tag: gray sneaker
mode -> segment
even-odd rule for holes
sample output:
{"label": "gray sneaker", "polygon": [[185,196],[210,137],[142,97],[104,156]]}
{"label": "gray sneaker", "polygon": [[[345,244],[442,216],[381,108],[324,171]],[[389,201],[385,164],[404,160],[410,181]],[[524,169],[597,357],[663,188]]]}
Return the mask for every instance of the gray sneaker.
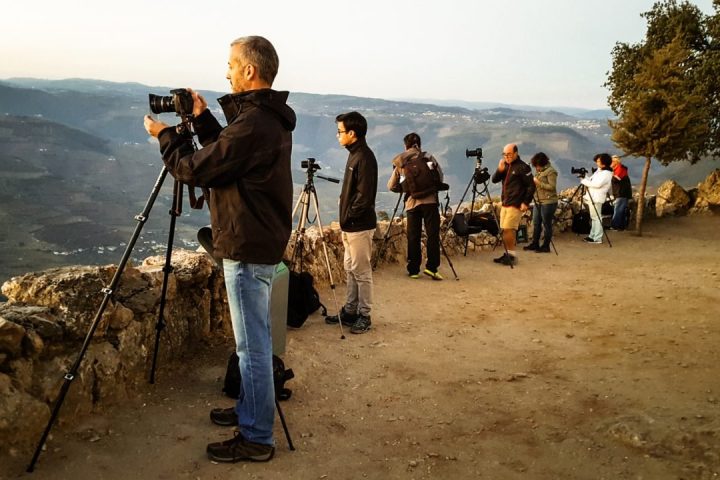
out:
{"label": "gray sneaker", "polygon": [[371,320],[370,316],[360,315],[356,321],[351,327],[350,331],[354,334],[360,334],[365,333],[370,330],[371,326]]}

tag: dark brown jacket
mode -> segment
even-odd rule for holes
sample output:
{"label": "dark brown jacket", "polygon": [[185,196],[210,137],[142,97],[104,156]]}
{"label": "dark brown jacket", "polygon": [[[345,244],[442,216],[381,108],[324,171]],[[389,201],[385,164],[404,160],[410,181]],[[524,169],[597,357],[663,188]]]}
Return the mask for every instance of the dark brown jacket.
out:
{"label": "dark brown jacket", "polygon": [[347,161],[340,198],[339,211],[339,220],[342,232],[356,232],[370,230],[376,228],[375,197],[376,199],[378,172],[377,162],[374,154],[367,144],[364,137],[346,147],[350,153]]}
{"label": "dark brown jacket", "polygon": [[503,182],[501,198],[503,206],[519,207],[524,203],[529,206],[533,200],[533,198],[536,188],[533,179],[531,168],[518,157],[518,158],[508,165],[503,172],[496,170],[492,177],[493,183]]}
{"label": "dark brown jacket", "polygon": [[190,143],[171,128],[163,130],[159,136],[161,150],[165,164],[173,176],[182,183],[211,189],[209,203],[213,236],[214,256],[250,263],[263,264],[276,264],[282,259],[292,227],[292,200],[293,190],[290,161],[292,144],[292,134],[296,121],[295,113],[286,103],[288,92],[278,92],[268,88],[236,94],[230,94],[218,99],[229,124],[224,129],[208,110],[194,119],[193,126],[203,147],[196,152]]}

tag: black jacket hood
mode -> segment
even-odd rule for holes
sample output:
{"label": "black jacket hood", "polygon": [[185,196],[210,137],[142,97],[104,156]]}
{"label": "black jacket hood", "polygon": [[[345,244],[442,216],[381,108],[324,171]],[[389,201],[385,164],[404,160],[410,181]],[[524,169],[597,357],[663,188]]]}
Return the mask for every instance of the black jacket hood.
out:
{"label": "black jacket hood", "polygon": [[296,124],[296,113],[286,104],[290,92],[284,91],[277,91],[270,89],[261,89],[244,92],[228,94],[217,99],[222,109],[228,124],[232,123],[240,112],[249,105],[253,105],[276,115],[287,130],[294,131]]}

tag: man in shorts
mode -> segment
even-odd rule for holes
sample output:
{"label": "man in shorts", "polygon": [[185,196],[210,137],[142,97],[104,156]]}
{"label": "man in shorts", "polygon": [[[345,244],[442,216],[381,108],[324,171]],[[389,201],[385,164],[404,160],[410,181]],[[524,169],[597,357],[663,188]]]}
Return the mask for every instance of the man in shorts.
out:
{"label": "man in shorts", "polygon": [[536,189],[533,179],[531,167],[520,159],[517,144],[507,144],[503,150],[503,157],[499,162],[498,167],[492,177],[492,183],[502,182],[502,203],[500,215],[500,227],[502,231],[502,237],[506,252],[501,256],[494,259],[495,263],[506,265],[513,265],[517,263],[516,244],[516,238],[522,214],[527,211],[532,201]]}

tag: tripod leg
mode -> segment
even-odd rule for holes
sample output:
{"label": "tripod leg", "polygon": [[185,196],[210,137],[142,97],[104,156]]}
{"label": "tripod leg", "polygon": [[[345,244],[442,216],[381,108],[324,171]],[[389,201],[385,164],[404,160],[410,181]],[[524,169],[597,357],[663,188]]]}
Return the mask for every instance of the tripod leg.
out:
{"label": "tripod leg", "polygon": [[162,168],[142,213],[135,216],[135,220],[138,222],[109,286],[102,289],[104,297],[85,338],[80,351],[74,363],[70,369],[64,376],[64,381],[57,398],[47,425],[39,441],[26,472],[32,472],[53,425],[56,420],[71,384],[78,372],[79,367],[106,308],[118,284],[136,242],[155,202],[168,171],[166,167]]}
{"label": "tripod leg", "polygon": [[302,206],[300,217],[298,219],[298,225],[293,235],[294,236],[293,247],[291,258],[291,266],[297,271],[302,271],[302,257],[304,245],[305,228],[309,207],[309,194],[307,186],[302,191],[294,208],[292,216],[294,218],[300,206]]}
{"label": "tripod leg", "polygon": [[289,450],[293,451],[295,450],[286,422],[285,417],[278,401],[275,397],[275,404],[286,438],[288,444]]}
{"label": "tripod leg", "polygon": [[[335,307],[339,317],[340,313],[340,309],[338,305],[335,289],[335,285],[330,265],[329,257],[324,233],[319,210],[319,203],[314,188],[310,191],[315,209],[318,226],[320,233],[322,247],[323,249],[324,257],[330,283],[331,290]],[[341,339],[345,339],[343,328],[342,321],[338,321],[341,335]]]}
{"label": "tripod leg", "polygon": [[372,263],[371,267],[373,271],[376,269],[379,259],[384,252],[392,225],[394,219],[400,204],[403,195],[404,194],[400,193],[397,201],[387,229],[385,233],[381,247],[378,251]]}
{"label": "tripod leg", "polygon": [[166,325],[164,317],[164,313],[169,276],[173,269],[171,261],[174,241],[174,237],[177,217],[181,215],[182,209],[183,185],[175,179],[173,189],[173,203],[170,212],[170,222],[166,252],[165,263],[163,267],[163,280],[157,321],[156,324],[156,334],[149,383],[154,384],[161,332],[163,331]]}

